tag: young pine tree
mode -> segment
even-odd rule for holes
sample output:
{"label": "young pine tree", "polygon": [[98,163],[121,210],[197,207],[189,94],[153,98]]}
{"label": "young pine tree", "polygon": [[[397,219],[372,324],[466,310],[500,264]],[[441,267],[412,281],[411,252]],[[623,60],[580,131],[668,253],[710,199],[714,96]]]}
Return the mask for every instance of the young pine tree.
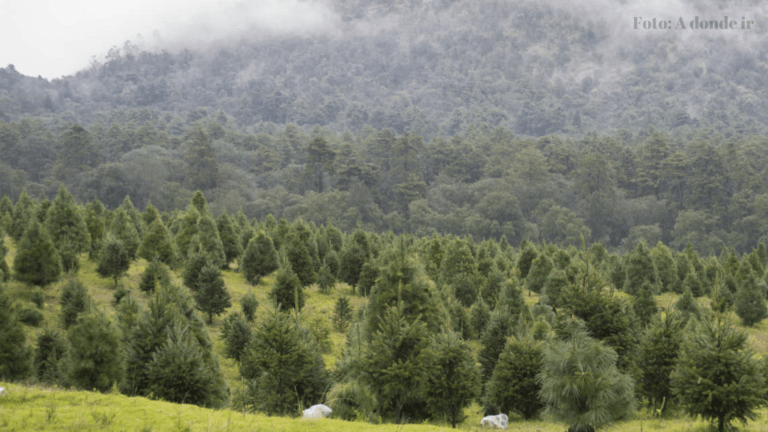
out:
{"label": "young pine tree", "polygon": [[183,284],[193,291],[197,291],[199,288],[199,281],[202,270],[207,266],[213,264],[208,255],[203,252],[199,252],[190,256],[182,273]]}
{"label": "young pine tree", "polygon": [[304,295],[303,286],[289,265],[281,268],[278,272],[275,284],[270,294],[270,298],[283,310],[288,310],[293,309],[300,310],[304,305]]}
{"label": "young pine tree", "polygon": [[638,379],[638,385],[639,395],[646,399],[653,410],[662,405],[665,410],[674,403],[672,390],[670,382],[670,376],[677,363],[683,341],[683,332],[684,324],[680,312],[670,311],[666,314],[655,315],[647,326],[641,339],[637,362],[640,372]]}
{"label": "young pine tree", "polygon": [[705,420],[716,421],[719,432],[725,432],[733,420],[738,420],[745,424],[749,420],[756,420],[759,416],[757,410],[763,401],[765,379],[762,375],[752,351],[747,345],[747,335],[731,323],[727,316],[721,314],[707,313],[694,323],[686,333],[679,360],[671,376],[673,391],[688,414],[693,417],[700,416]]}
{"label": "young pine tree", "polygon": [[45,222],[45,226],[51,236],[52,240],[60,251],[65,244],[72,248],[76,254],[87,251],[90,246],[90,235],[87,226],[79,208],[75,204],[73,195],[69,194],[62,183],[59,189],[58,193],[47,212]]}
{"label": "young pine tree", "polygon": [[652,317],[657,313],[658,309],[656,302],[653,296],[653,289],[649,282],[645,281],[639,290],[632,302],[633,309],[640,322],[641,327],[645,327],[650,322]]}
{"label": "young pine tree", "polygon": [[626,278],[623,289],[627,293],[631,295],[637,295],[645,283],[648,283],[655,295],[658,284],[658,273],[653,261],[651,254],[644,242],[642,240],[628,256],[626,267]]}
{"label": "young pine tree", "polygon": [[224,318],[222,325],[222,337],[225,347],[225,356],[239,361],[245,351],[246,346],[250,341],[253,335],[251,330],[249,321],[241,314],[236,312],[232,312]]}
{"label": "young pine tree", "polygon": [[735,312],[741,319],[744,326],[751,327],[756,323],[768,317],[768,309],[765,298],[763,294],[764,289],[758,283],[757,279],[752,271],[746,270],[741,278],[739,278],[740,282],[735,296],[734,303]]}
{"label": "young pine tree", "polygon": [[197,304],[197,308],[204,313],[208,315],[208,324],[212,324],[214,314],[219,315],[231,306],[230,296],[227,290],[219,268],[213,265],[210,265],[203,268],[200,274],[197,284],[197,289],[194,294],[194,298]]}
{"label": "young pine tree", "polygon": [[174,244],[168,231],[160,218],[156,218],[149,226],[145,235],[137,252],[137,256],[148,261],[156,259],[169,266],[174,266],[177,259],[177,255]]}
{"label": "young pine tree", "polygon": [[194,333],[188,327],[184,327],[177,321],[168,331],[168,338],[152,357],[152,361],[147,368],[149,383],[148,391],[156,397],[170,402],[194,404],[200,406],[212,408],[218,408],[224,405],[228,399],[225,392],[220,370],[206,361],[206,354],[198,342]]}
{"label": "young pine tree", "polygon": [[171,278],[169,270],[167,266],[158,260],[156,259],[149,262],[145,270],[142,274],[141,279],[139,284],[139,288],[141,291],[149,293],[154,292],[158,285],[166,285],[171,283]]}
{"label": "young pine tree", "polygon": [[73,326],[69,329],[67,338],[68,342],[66,359],[65,360],[67,381],[78,388],[89,390],[94,389],[104,392],[108,390],[115,384],[120,385],[124,377],[125,371],[124,355],[121,343],[122,334],[114,323],[101,313],[96,310],[79,316]]}
{"label": "young pine tree", "polygon": [[76,322],[78,316],[92,307],[92,301],[88,293],[86,288],[80,280],[75,277],[69,277],[62,288],[62,293],[60,298],[61,312],[61,319],[63,328],[67,329]]}
{"label": "young pine tree", "polygon": [[283,415],[294,412],[297,406],[310,406],[319,402],[329,382],[320,348],[312,334],[295,316],[275,310],[269,312],[264,320],[257,327],[241,358],[240,373],[246,384],[247,405],[265,413]]}
{"label": "young pine tree", "polygon": [[110,227],[110,233],[115,237],[122,242],[127,254],[131,260],[135,259],[137,250],[140,245],[140,240],[141,238],[130,217],[122,208],[118,208],[113,215]]}
{"label": "young pine tree", "polygon": [[96,271],[99,276],[106,278],[112,278],[116,288],[119,279],[123,274],[127,272],[130,267],[131,260],[129,254],[124,245],[117,237],[110,235],[107,238],[101,251],[98,265]]}
{"label": "young pine tree", "polygon": [[342,295],[337,300],[334,307],[333,324],[337,332],[344,333],[352,320],[353,311],[348,297]]}
{"label": "young pine tree", "polygon": [[236,231],[235,226],[225,211],[216,219],[216,223],[220,238],[224,249],[225,259],[225,267],[236,260],[241,255],[243,251],[239,235]]}
{"label": "young pine tree", "polygon": [[46,327],[37,339],[34,357],[34,369],[38,381],[48,384],[57,384],[61,383],[64,377],[64,368],[62,362],[66,355],[66,338],[57,328]]}
{"label": "young pine tree", "polygon": [[542,253],[532,262],[531,266],[526,278],[526,284],[530,292],[540,293],[551,270],[553,269],[554,265],[551,259],[546,254]]}
{"label": "young pine tree", "polygon": [[240,268],[247,281],[252,284],[260,278],[273,272],[279,268],[276,250],[271,239],[263,231],[259,231],[257,235],[249,241],[240,264]]}
{"label": "young pine tree", "polygon": [[538,397],[541,386],[536,378],[542,369],[542,343],[532,339],[524,338],[510,338],[499,357],[490,379],[486,384],[483,400],[485,414],[517,412],[526,419],[533,418],[545,407]]}
{"label": "young pine tree", "polygon": [[60,256],[44,227],[33,219],[25,230],[14,259],[14,272],[16,280],[33,285],[44,286],[58,280],[62,271]]}
{"label": "young pine tree", "polygon": [[31,353],[26,344],[26,336],[22,325],[19,321],[12,307],[10,299],[6,293],[4,284],[0,281],[0,341],[2,344],[0,351],[0,380],[18,380],[27,376],[31,369]]}
{"label": "young pine tree", "polygon": [[434,418],[446,418],[451,424],[453,428],[465,419],[464,410],[480,394],[480,382],[479,371],[475,363],[471,347],[457,333],[447,332],[432,337],[428,346],[421,354],[421,360],[425,366],[424,392],[427,405]]}
{"label": "young pine tree", "polygon": [[542,357],[542,372],[536,377],[541,387],[539,394],[540,400],[546,404],[546,412],[557,420],[571,425],[570,432],[587,432],[615,423],[627,417],[634,411],[635,405],[632,379],[618,370],[616,366],[617,356],[616,352],[599,341],[588,336],[582,325],[570,326],[566,339],[555,341],[545,346]]}
{"label": "young pine tree", "polygon": [[253,322],[255,318],[256,311],[259,305],[259,302],[253,292],[250,291],[242,297],[240,301],[242,313],[245,318],[248,322]]}

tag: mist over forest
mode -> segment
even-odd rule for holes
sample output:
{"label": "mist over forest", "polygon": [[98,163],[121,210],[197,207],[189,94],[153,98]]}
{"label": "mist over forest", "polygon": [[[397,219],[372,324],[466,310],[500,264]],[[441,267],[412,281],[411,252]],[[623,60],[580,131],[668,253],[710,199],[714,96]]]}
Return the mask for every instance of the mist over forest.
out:
{"label": "mist over forest", "polygon": [[[203,189],[217,212],[244,209],[249,217],[283,216],[353,228],[358,224],[371,229],[428,233],[433,230],[460,235],[571,242],[581,234],[612,247],[629,246],[638,240],[692,243],[702,252],[715,252],[725,243],[749,251],[766,232],[757,222],[766,212],[765,136],[768,107],[766,28],[758,25],[751,30],[633,30],[633,17],[669,19],[764,19],[767,6],[759,2],[675,2],[649,7],[638,1],[599,0],[570,5],[521,1],[338,1],[291,3],[279,14],[269,1],[259,7],[238,3],[183,14],[179,23],[113,49],[76,74],[52,80],[23,76],[10,65],[0,70],[0,135],[2,191],[15,200],[24,189],[52,199],[61,181],[83,202],[97,198],[114,209],[128,193],[139,207],[151,202],[163,211],[183,208],[194,190]],[[193,138],[200,127],[210,148],[210,181],[196,181],[191,174]],[[66,140],[74,125],[81,126],[87,150],[72,150]],[[607,169],[600,175],[585,172],[592,165]],[[504,202],[503,210],[485,208],[492,203]]]}

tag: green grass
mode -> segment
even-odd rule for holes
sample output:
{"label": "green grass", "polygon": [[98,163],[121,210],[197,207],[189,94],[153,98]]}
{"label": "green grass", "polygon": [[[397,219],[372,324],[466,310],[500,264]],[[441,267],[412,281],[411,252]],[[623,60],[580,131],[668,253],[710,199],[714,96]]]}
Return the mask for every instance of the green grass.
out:
{"label": "green grass", "polygon": [[[377,425],[360,422],[347,422],[330,418],[317,421],[305,421],[298,418],[276,417],[238,412],[226,409],[214,410],[188,405],[156,401],[141,397],[129,397],[118,394],[108,394],[1,383],[6,388],[7,396],[0,398],[0,431],[133,431],[140,432],[181,431],[196,432],[231,431],[313,431],[333,432],[340,431],[423,432],[452,430],[448,424],[398,425],[391,424]],[[679,432],[705,432],[709,430],[708,423],[683,417],[658,420],[642,412],[637,414],[635,419],[615,425],[611,430],[617,432],[656,431]],[[510,430],[530,432],[560,432],[567,429],[566,425],[549,421],[524,421],[511,417]],[[476,411],[480,408],[476,404],[466,411],[470,417],[457,429],[480,431],[479,422],[482,416]],[[764,407],[759,419],[738,430],[746,432],[764,432],[768,416]]]}

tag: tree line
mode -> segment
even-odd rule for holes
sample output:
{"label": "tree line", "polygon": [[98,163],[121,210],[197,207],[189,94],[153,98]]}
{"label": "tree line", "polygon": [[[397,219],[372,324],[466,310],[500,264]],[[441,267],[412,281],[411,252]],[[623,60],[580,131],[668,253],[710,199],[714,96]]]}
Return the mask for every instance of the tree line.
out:
{"label": "tree line", "polygon": [[[8,342],[0,356],[1,379],[33,379],[79,388],[121,392],[214,407],[228,405],[280,415],[292,415],[297,407],[325,401],[340,418],[410,422],[434,419],[459,424],[465,407],[478,400],[486,413],[513,413],[527,419],[546,414],[583,432],[622,420],[641,404],[665,412],[681,411],[715,421],[722,431],[734,420],[751,421],[767,396],[768,355],[758,361],[732,316],[748,327],[768,317],[766,284],[768,257],[762,243],[745,255],[725,247],[718,256],[700,256],[691,245],[676,253],[660,241],[650,249],[642,240],[628,253],[611,253],[599,242],[580,247],[523,241],[515,248],[504,237],[476,242],[470,237],[376,233],[358,228],[347,234],[334,226],[281,218],[249,219],[242,211],[230,218],[226,211],[213,220],[204,194],[197,191],[184,212],[160,212],[150,204],[140,213],[127,197],[116,210],[107,210],[97,199],[82,207],[62,185],[53,202],[34,201],[24,192],[15,205],[6,197],[0,203],[3,227],[17,247],[13,265],[4,264],[6,248],[0,246],[3,280],[24,284],[34,304],[12,303],[4,287],[0,292],[0,335]],[[329,332],[303,314],[308,287],[316,284],[320,296],[333,289],[337,281],[352,287],[352,295],[366,298],[359,310],[351,310],[348,296],[340,296],[334,309],[333,329],[347,334],[344,349],[335,367],[327,369],[322,356]],[[61,325],[43,330],[31,348],[21,324],[38,325],[36,306],[44,306],[46,285],[65,277],[59,300]],[[234,262],[240,277],[262,290],[261,277],[275,275],[265,310],[257,320],[258,302],[252,293],[240,300],[240,310],[234,309],[221,272],[233,272]],[[95,261],[98,275],[115,281],[113,315],[96,307],[78,273],[81,258]],[[226,356],[236,359],[245,388],[230,396],[204,318],[209,322],[226,313],[221,330]],[[119,279],[138,257],[148,261],[138,287],[117,284]],[[679,293],[679,299],[663,311],[653,296],[668,292]],[[525,297],[537,293],[538,302],[530,307]],[[174,283],[173,272],[180,274],[182,285]]]}
{"label": "tree line", "polygon": [[579,138],[551,135],[540,138],[523,138],[504,128],[473,128],[453,136],[427,141],[420,135],[366,127],[357,135],[320,128],[307,132],[294,125],[266,125],[246,134],[235,129],[229,116],[221,110],[190,122],[138,112],[131,113],[133,120],[116,115],[87,129],[79,125],[61,125],[59,134],[40,120],[27,119],[12,123],[0,123],[0,148],[5,156],[0,165],[0,192],[16,200],[24,189],[37,199],[51,199],[62,182],[81,202],[97,199],[110,209],[118,207],[127,194],[142,208],[150,202],[161,211],[183,211],[196,189],[216,198],[210,202],[214,213],[244,211],[248,218],[282,217],[334,225],[349,232],[359,225],[369,231],[409,232],[423,237],[434,232],[484,239],[505,237],[515,245],[524,239],[577,245],[582,234],[586,240],[629,251],[642,239],[651,246],[660,240],[679,251],[690,242],[701,255],[715,254],[726,244],[743,254],[768,238],[762,219],[766,216],[768,199],[766,139],[763,135],[720,135],[702,127],[682,136],[649,128],[638,133],[586,134]]}

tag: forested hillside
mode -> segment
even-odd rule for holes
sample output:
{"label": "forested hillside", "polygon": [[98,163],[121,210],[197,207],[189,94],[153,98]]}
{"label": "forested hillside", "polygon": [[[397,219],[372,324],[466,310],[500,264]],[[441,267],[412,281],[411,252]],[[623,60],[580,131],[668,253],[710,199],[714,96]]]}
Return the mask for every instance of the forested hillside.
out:
{"label": "forested hillside", "polygon": [[[585,4],[579,9],[542,3],[495,0],[471,1],[392,1],[349,2],[339,0],[331,2],[341,19],[319,34],[271,36],[254,34],[211,44],[206,50],[146,51],[130,41],[75,75],[51,81],[21,76],[11,65],[0,71],[0,112],[8,121],[32,115],[89,125],[103,120],[103,114],[116,110],[145,108],[160,115],[167,113],[185,118],[198,109],[226,111],[240,130],[262,122],[306,126],[318,125],[358,133],[365,126],[391,129],[397,134],[412,132],[426,137],[452,136],[470,126],[493,128],[500,125],[520,135],[574,134],[623,128],[635,132],[649,126],[683,132],[702,125],[724,134],[766,131],[766,49],[764,27],[741,33],[677,32],[660,36],[631,30],[633,9],[621,0]],[[679,13],[710,14],[721,20],[722,6],[714,2],[681,2]],[[754,2],[729,3],[731,10],[758,15],[765,12]]]}

